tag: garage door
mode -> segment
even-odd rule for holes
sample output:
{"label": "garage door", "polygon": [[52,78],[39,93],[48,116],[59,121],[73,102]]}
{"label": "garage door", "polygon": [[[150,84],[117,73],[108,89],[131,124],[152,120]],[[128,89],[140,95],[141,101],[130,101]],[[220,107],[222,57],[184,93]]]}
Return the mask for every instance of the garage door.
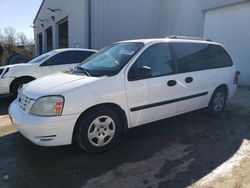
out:
{"label": "garage door", "polygon": [[203,36],[219,42],[225,45],[228,50],[232,56],[235,63],[237,67],[241,72],[241,76],[240,83],[242,85],[250,85],[250,3],[243,3],[220,8],[209,10],[205,12],[204,27],[203,32]]}

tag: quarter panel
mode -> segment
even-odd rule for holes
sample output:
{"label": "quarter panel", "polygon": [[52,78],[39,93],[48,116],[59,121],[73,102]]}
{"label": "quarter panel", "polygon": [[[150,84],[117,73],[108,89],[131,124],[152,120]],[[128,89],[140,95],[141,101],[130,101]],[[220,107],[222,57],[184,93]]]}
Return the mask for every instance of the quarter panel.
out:
{"label": "quarter panel", "polygon": [[126,95],[124,85],[123,74],[118,74],[118,75],[111,77],[107,77],[99,79],[98,80],[91,83],[80,86],[68,91],[64,94],[65,100],[63,115],[70,114],[79,114],[79,115],[89,108],[94,106],[97,105],[105,103],[112,103],[116,104],[122,108],[125,112],[128,120],[129,122],[129,119],[126,101]]}

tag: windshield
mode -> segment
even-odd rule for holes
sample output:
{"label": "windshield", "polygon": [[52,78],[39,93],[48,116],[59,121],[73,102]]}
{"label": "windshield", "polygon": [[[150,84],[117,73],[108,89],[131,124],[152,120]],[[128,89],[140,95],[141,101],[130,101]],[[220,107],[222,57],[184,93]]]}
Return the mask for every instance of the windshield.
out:
{"label": "windshield", "polygon": [[49,52],[45,54],[39,56],[28,62],[29,64],[33,64],[38,63],[46,59],[52,55],[53,55],[57,52],[52,51],[50,52]]}
{"label": "windshield", "polygon": [[85,73],[86,71],[92,76],[105,76],[103,75],[111,76],[117,74],[134,56],[144,45],[143,43],[135,42],[128,42],[124,43],[118,43],[110,45],[102,49],[101,50],[84,61],[79,65],[75,68],[85,69]]}

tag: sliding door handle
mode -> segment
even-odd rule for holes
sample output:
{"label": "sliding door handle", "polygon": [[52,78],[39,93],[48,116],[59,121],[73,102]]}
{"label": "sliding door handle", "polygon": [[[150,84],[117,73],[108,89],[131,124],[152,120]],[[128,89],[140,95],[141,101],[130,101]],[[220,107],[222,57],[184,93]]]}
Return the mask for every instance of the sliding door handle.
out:
{"label": "sliding door handle", "polygon": [[168,86],[172,87],[176,85],[177,83],[177,81],[175,80],[169,80],[167,83]]}

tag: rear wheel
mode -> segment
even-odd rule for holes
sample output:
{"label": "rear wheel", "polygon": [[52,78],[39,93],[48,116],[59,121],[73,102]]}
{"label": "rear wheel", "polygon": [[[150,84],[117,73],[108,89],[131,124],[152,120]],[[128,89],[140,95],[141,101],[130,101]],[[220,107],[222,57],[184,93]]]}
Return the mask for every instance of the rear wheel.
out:
{"label": "rear wheel", "polygon": [[214,115],[219,115],[223,112],[226,102],[226,93],[223,89],[217,88],[219,89],[216,89],[212,96],[212,97],[209,104],[208,109],[209,114]]}
{"label": "rear wheel", "polygon": [[108,107],[99,107],[90,111],[78,120],[75,136],[76,141],[80,147],[84,150],[88,152],[101,152],[106,150],[112,147],[118,140],[120,136],[121,132],[121,121],[117,113],[112,109]]}

